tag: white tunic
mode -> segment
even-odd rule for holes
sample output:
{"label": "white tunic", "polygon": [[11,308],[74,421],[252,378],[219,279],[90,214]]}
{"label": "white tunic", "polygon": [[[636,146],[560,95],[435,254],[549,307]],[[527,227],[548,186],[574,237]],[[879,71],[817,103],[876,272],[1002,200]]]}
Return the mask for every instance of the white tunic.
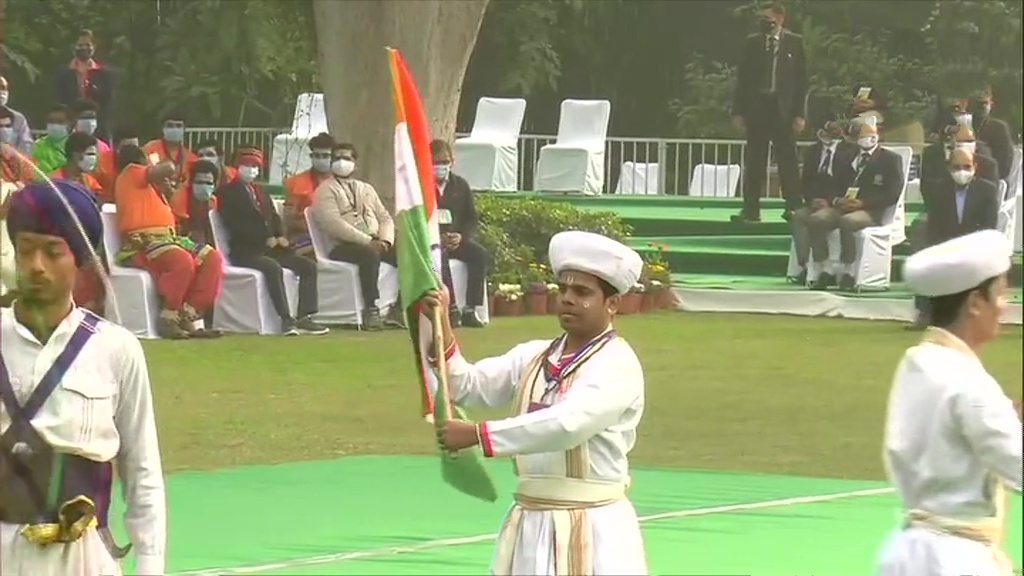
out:
{"label": "white tunic", "polygon": [[[165,490],[148,372],[142,347],[137,338],[122,327],[103,321],[98,327],[51,396],[32,420],[33,426],[56,450],[100,462],[115,460],[117,476],[121,481],[127,506],[125,523],[137,560],[137,572],[140,576],[163,575],[165,568],[166,519]],[[0,523],[0,576],[113,576],[121,574],[120,567],[107,550],[95,529],[90,530],[77,542],[40,547],[19,534],[22,526]],[[42,345],[31,332],[16,321],[12,309],[0,309],[0,346],[18,402],[24,403],[61,352],[83,317],[83,312],[76,308],[59,325],[46,343]],[[11,420],[5,409],[0,408],[0,433],[8,428]]]}
{"label": "white tunic", "polygon": [[[484,453],[496,457],[515,456],[519,477],[571,477],[566,452],[578,447],[584,456],[581,474],[585,479],[613,483],[629,483],[628,454],[635,444],[636,432],[644,408],[644,380],[641,365],[633,350],[624,340],[615,338],[582,365],[571,387],[563,393],[556,393],[550,407],[524,414],[485,423]],[[504,355],[469,364],[456,349],[449,362],[449,383],[454,401],[458,405],[495,407],[511,405],[531,363],[551,344],[538,340],[519,345]],[[627,498],[614,503],[588,510],[587,515],[592,537],[592,567],[595,575],[647,575],[646,558],[636,512]],[[519,575],[556,575],[556,562],[553,512],[526,510],[515,542],[511,573]]]}
{"label": "white tunic", "polygon": [[[908,350],[898,368],[889,402],[884,444],[884,457],[888,472],[901,498],[905,510],[920,510],[954,520],[970,522],[995,516],[996,510],[993,489],[996,476],[1018,492],[1022,488],[1022,430],[1020,420],[1010,400],[966,345],[950,333],[933,329],[934,338]],[[946,534],[924,526],[897,530],[883,548],[878,574],[885,576],[1001,576],[1007,573],[998,564],[992,549],[980,542]]]}

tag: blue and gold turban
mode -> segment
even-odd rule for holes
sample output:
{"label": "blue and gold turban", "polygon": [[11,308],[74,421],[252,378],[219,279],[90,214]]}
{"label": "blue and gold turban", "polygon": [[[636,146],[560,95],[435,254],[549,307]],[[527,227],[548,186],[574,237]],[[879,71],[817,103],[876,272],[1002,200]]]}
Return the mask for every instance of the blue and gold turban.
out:
{"label": "blue and gold turban", "polygon": [[[16,244],[16,237],[21,232],[25,232],[56,236],[65,240],[73,254],[77,265],[81,267],[90,261],[90,246],[97,252],[103,237],[103,228],[101,214],[92,194],[88,189],[77,183],[64,180],[53,180],[53,186],[44,182],[33,182],[10,196],[7,218],[7,231],[12,244]],[[68,209],[69,204],[85,233],[84,239]],[[67,201],[67,206],[59,195]]]}

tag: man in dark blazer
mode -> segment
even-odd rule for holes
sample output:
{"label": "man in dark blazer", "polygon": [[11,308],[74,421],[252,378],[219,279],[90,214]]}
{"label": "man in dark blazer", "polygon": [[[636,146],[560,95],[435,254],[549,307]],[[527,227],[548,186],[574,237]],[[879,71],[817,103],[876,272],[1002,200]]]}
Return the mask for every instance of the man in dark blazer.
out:
{"label": "man in dark blazer", "polygon": [[[964,235],[986,229],[996,229],[1001,199],[997,185],[990,181],[977,177],[977,157],[965,149],[956,149],[951,152],[946,171],[948,177],[940,181],[930,195],[924,198],[927,217],[925,242],[915,248],[919,250]],[[922,329],[929,324],[929,299],[917,297],[914,302],[919,314],[912,328]]]}
{"label": "man in dark blazer", "polygon": [[805,57],[802,37],[783,28],[786,9],[780,4],[774,4],[762,11],[759,19],[761,31],[747,38],[738,69],[733,102],[733,123],[746,133],[747,139],[744,156],[743,191],[744,209],[732,218],[733,222],[760,222],[760,202],[765,180],[769,141],[773,144],[774,155],[778,165],[782,189],[787,202],[785,217],[789,217],[801,202],[795,136],[803,131],[807,92]]}
{"label": "man in dark blazer", "polygon": [[[442,240],[442,271],[443,281],[452,295],[451,319],[454,326],[483,327],[483,323],[475,309],[483,304],[486,276],[489,256],[485,248],[473,239],[478,226],[478,219],[472,192],[466,180],[452,172],[453,154],[449,142],[442,140],[433,140],[430,145],[435,179],[438,187],[439,217]],[[465,262],[467,270],[467,288],[465,308],[461,310],[456,309],[453,284],[449,262],[450,258]]]}
{"label": "man in dark blazer", "polygon": [[[851,163],[843,195],[834,200],[832,208],[810,222],[812,241],[822,245],[822,253],[827,255],[827,236],[835,229],[839,229],[841,244],[839,289],[848,290],[855,288],[854,269],[856,257],[855,233],[865,227],[880,225],[885,212],[897,204],[905,182],[903,162],[899,155],[880,146],[877,129],[874,125],[866,123],[851,126],[851,135],[856,137],[859,149]],[[815,287],[821,289],[829,286],[823,283],[827,278],[819,278]]]}
{"label": "man in dark blazer", "polygon": [[[257,270],[263,274],[271,300],[281,320],[283,335],[326,334],[329,330],[311,319],[318,310],[317,267],[314,261],[295,254],[286,237],[281,219],[269,194],[255,182],[263,162],[262,151],[247,145],[238,151],[238,177],[214,191],[218,212],[229,237],[229,247],[217,247],[228,254],[233,265]],[[286,295],[283,268],[291,270],[299,276],[298,318],[292,316]]]}
{"label": "man in dark blazer", "polygon": [[95,38],[90,30],[81,31],[74,47],[74,57],[69,64],[58,69],[56,73],[56,102],[70,107],[80,100],[85,99],[96,103],[98,107],[98,135],[109,141],[112,121],[111,116],[117,78],[116,71],[106,64],[95,60]]}
{"label": "man in dark blazer", "polygon": [[[857,147],[844,139],[839,116],[833,115],[821,124],[821,128],[817,132],[818,141],[812,146],[805,148],[803,155],[803,169],[801,183],[803,204],[793,214],[790,224],[797,260],[802,271],[793,279],[795,283],[803,285],[807,284],[807,264],[813,248],[814,261],[819,264],[818,270],[824,270],[822,265],[827,258],[827,239],[817,238],[813,246],[811,231],[813,220],[828,216],[834,201],[846,192],[845,186],[852,178],[852,163],[857,153]],[[820,244],[824,239],[824,250]]]}
{"label": "man in dark blazer", "polygon": [[968,105],[968,110],[972,115],[973,129],[978,139],[985,142],[991,149],[990,156],[997,162],[999,179],[1006,179],[1010,174],[1014,157],[1014,139],[1008,124],[1002,120],[992,117],[993,97],[990,89],[986,89],[977,97],[971,100]]}
{"label": "man in dark blazer", "polygon": [[924,148],[921,155],[920,177],[922,198],[926,197],[937,185],[950,181],[948,163],[951,152],[956,149],[963,149],[972,153],[978,168],[976,177],[995,183],[1000,179],[998,162],[992,158],[992,152],[986,142],[976,139],[975,133],[965,126],[950,121],[942,130],[942,141],[934,143]]}

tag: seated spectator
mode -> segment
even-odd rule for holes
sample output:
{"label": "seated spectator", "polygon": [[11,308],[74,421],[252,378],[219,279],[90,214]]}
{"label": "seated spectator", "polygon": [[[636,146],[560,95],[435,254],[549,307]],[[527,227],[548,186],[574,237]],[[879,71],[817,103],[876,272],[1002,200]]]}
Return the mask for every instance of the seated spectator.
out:
{"label": "seated spectator", "polygon": [[[997,186],[992,182],[976,177],[977,169],[976,157],[968,149],[956,149],[951,152],[947,167],[948,178],[938,180],[936,187],[925,200],[927,216],[926,232],[924,238],[917,238],[913,248],[917,251],[960,236],[986,229],[996,229],[1001,200]],[[917,297],[915,303],[918,313],[914,328],[923,329],[929,325],[928,299]]]}
{"label": "seated spectator", "polygon": [[98,151],[98,160],[97,165],[92,174],[104,189],[112,190],[113,180],[116,176],[114,172],[114,164],[112,156],[112,147],[97,135],[98,119],[98,107],[96,103],[85,99],[79,99],[71,108],[73,123],[72,133],[77,132],[83,132],[95,137]]}
{"label": "seated spectator", "polygon": [[9,84],[5,77],[0,76],[0,107],[8,107],[13,117],[14,142],[11,144],[23,154],[30,155],[33,147],[33,139],[28,121],[23,114],[16,110],[9,107],[9,99],[10,97]]}
{"label": "seated spectator", "polygon": [[210,210],[216,208],[214,193],[218,186],[220,171],[218,166],[208,160],[199,160],[191,166],[188,184],[176,191],[171,203],[178,222],[178,234],[189,237],[198,245],[214,245],[213,236],[209,216]]}
{"label": "seated spectator", "polygon": [[990,116],[994,101],[991,89],[985,89],[968,103],[968,111],[972,116],[972,127],[978,140],[986,143],[990,149],[990,155],[995,161],[998,167],[998,175],[1000,179],[1005,179],[1009,176],[1014,158],[1014,140],[1008,124],[1000,119]]}
{"label": "seated spectator", "polygon": [[170,112],[164,116],[162,127],[162,137],[147,143],[143,148],[148,160],[151,164],[163,162],[171,162],[175,168],[171,181],[175,190],[187,181],[188,167],[199,158],[185,145],[185,126],[184,115],[178,112]]}
{"label": "seated spectator", "polygon": [[200,143],[195,151],[198,159],[205,160],[212,163],[217,166],[219,172],[218,187],[232,182],[237,176],[238,172],[236,168],[229,165],[225,162],[225,157],[219,144],[216,140],[208,139]]}
{"label": "seated spectator", "polygon": [[68,107],[64,105],[56,105],[51,108],[47,116],[46,134],[35,143],[32,154],[34,163],[44,174],[48,174],[62,167],[66,161],[64,150],[65,142],[70,132],[70,113]]}
{"label": "seated spectator", "polygon": [[965,125],[955,122],[951,117],[942,130],[942,140],[925,147],[921,155],[920,176],[922,197],[926,196],[931,188],[940,182],[949,181],[948,161],[953,149],[963,149],[971,152],[978,167],[977,177],[994,182],[999,180],[999,169],[996,162],[991,156],[991,151],[985,142],[976,140],[974,132]]}
{"label": "seated spectator", "polygon": [[[855,232],[870,226],[880,225],[884,213],[898,202],[904,183],[902,159],[899,155],[880,146],[877,128],[870,123],[851,126],[851,132],[857,139],[859,150],[841,187],[845,192],[833,201],[832,207],[821,210],[821,214],[807,220],[812,246],[819,246],[821,250],[815,250],[815,259],[821,257],[828,261],[828,235],[834,230],[839,229],[841,243],[840,262],[844,268],[840,271],[839,287],[842,291],[855,288],[854,269],[856,255]],[[831,275],[815,281],[814,287],[820,289],[827,288],[831,281]]]}
{"label": "seated spectator", "polygon": [[804,150],[802,181],[803,205],[794,212],[790,224],[797,260],[801,271],[793,280],[801,285],[807,284],[807,262],[812,253],[820,275],[815,281],[816,285],[827,286],[835,284],[834,272],[828,269],[828,249],[827,236],[817,234],[812,237],[818,243],[812,246],[810,228],[815,227],[824,227],[824,223],[816,222],[821,219],[834,219],[832,204],[845,194],[853,161],[858,153],[858,148],[844,139],[840,119],[833,117],[824,122],[817,133],[818,142]]}
{"label": "seated spectator", "polygon": [[104,191],[100,183],[93,175],[97,167],[99,153],[96,138],[87,132],[72,132],[66,140],[65,147],[65,155],[67,159],[64,166],[49,176],[54,179],[70,180],[81,184],[92,193],[95,200],[99,203]]}
{"label": "seated spectator", "polygon": [[866,118],[871,117],[875,119],[875,124],[881,134],[884,129],[884,124],[886,108],[886,103],[882,91],[869,84],[859,83],[854,87],[848,115],[849,119],[858,119],[862,120]]}
{"label": "seated spectator", "polygon": [[[443,140],[434,140],[430,146],[439,202],[439,217],[442,248],[442,278],[452,296],[451,320],[454,326],[480,327],[485,326],[475,310],[483,304],[488,258],[487,250],[474,240],[478,219],[473,196],[467,181],[452,172],[453,154],[450,144]],[[456,308],[454,287],[451,274],[449,259],[456,259],[465,263],[467,271],[466,307],[460,311]]]}
{"label": "seated spectator", "polygon": [[[384,324],[377,305],[380,295],[378,282],[381,263],[396,265],[396,257],[393,246],[395,229],[393,219],[381,202],[374,186],[353,177],[358,156],[353,144],[339,143],[332,150],[332,172],[334,177],[324,181],[315,191],[311,208],[312,220],[318,231],[332,244],[329,259],[355,264],[358,268],[359,283],[365,307],[363,311],[363,328],[370,330],[381,330]],[[402,326],[402,312],[400,304],[390,309],[388,324]]]}
{"label": "seated spectator", "polygon": [[146,270],[153,276],[162,305],[158,330],[162,337],[174,339],[215,337],[221,335],[209,326],[199,330],[193,326],[213,307],[221,289],[223,278],[223,258],[218,251],[207,245],[198,245],[191,240],[176,233],[176,220],[164,194],[170,191],[176,172],[176,167],[167,161],[151,166],[143,150],[136,147],[123,147],[119,152],[119,162],[125,166],[115,181],[115,199],[118,223],[122,237],[122,249],[114,258],[123,265],[133,266]]}
{"label": "seated spectator", "polygon": [[2,168],[2,181],[7,182],[12,182],[19,188],[37,178],[35,166],[29,158],[18,150],[15,144],[17,140],[17,134],[14,125],[15,117],[13,111],[4,106],[0,106],[0,168]]}
{"label": "seated spectator", "polygon": [[331,179],[332,150],[336,143],[328,133],[321,133],[311,138],[308,145],[310,152],[311,168],[293,175],[284,181],[286,197],[284,207],[284,224],[289,241],[300,255],[313,257],[313,250],[304,213],[311,205],[316,189],[326,180]]}
{"label": "seated spectator", "polygon": [[[329,330],[312,319],[318,310],[317,268],[315,262],[295,254],[285,236],[281,219],[269,194],[255,183],[263,162],[262,152],[254,147],[246,147],[239,150],[239,176],[232,182],[217,189],[215,194],[218,210],[229,237],[227,249],[233,265],[255,269],[263,274],[272,301],[282,323],[282,330],[285,335],[310,334],[326,334]],[[292,317],[286,295],[283,271],[286,267],[299,276],[298,318]]]}

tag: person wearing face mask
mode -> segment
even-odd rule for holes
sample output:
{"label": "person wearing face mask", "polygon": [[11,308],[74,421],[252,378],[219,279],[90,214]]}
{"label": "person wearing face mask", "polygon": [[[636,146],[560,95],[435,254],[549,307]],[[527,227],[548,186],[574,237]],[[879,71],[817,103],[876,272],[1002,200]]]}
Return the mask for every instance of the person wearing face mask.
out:
{"label": "person wearing face mask", "polygon": [[322,182],[315,192],[310,210],[311,224],[331,244],[329,259],[355,264],[358,268],[359,283],[365,308],[362,314],[362,328],[369,330],[380,330],[386,325],[402,326],[402,307],[397,304],[391,307],[386,323],[380,314],[380,307],[389,303],[379,302],[380,294],[378,282],[381,263],[397,266],[394,248],[395,225],[391,216],[385,208],[373,186],[354,177],[357,155],[353,145],[342,143],[336,145],[332,153],[332,170],[334,177]]}
{"label": "person wearing face mask", "polygon": [[13,115],[13,121],[12,128],[14,132],[14,138],[11,144],[21,152],[26,155],[30,155],[32,150],[34,140],[31,131],[28,121],[22,113],[10,107],[9,102],[10,97],[9,84],[5,77],[0,76],[0,107],[7,107]]}
{"label": "person wearing face mask", "polygon": [[32,153],[33,161],[40,170],[47,174],[59,169],[66,163],[64,151],[65,142],[70,132],[70,111],[66,105],[59,104],[52,107],[47,115],[46,134],[35,143]]}
{"label": "person wearing face mask", "polygon": [[210,162],[217,166],[219,171],[218,186],[224,185],[234,181],[238,174],[237,168],[224,164],[225,157],[219,143],[213,139],[206,139],[197,146],[195,152],[198,159]]}
{"label": "person wearing face mask", "polygon": [[976,139],[975,134],[970,128],[950,117],[941,131],[942,141],[929,145],[922,151],[920,173],[922,197],[927,197],[933,190],[949,180],[948,163],[952,151],[959,149],[965,150],[973,154],[978,166],[977,177],[997,183],[999,176],[999,168],[996,161],[991,156],[992,152],[986,143]]}
{"label": "person wearing face mask", "polygon": [[[948,178],[941,179],[924,199],[926,215],[925,238],[912,238],[912,244],[917,251],[957,237],[981,230],[997,228],[1000,203],[999,190],[996,184],[988,180],[976,177],[977,167],[977,156],[967,149],[954,149],[945,168]],[[926,299],[917,298],[915,302],[918,312],[915,328],[922,329],[928,325],[929,315]]]}
{"label": "person wearing face mask", "polygon": [[453,326],[481,327],[485,326],[475,310],[483,304],[487,267],[489,257],[485,248],[472,238],[479,224],[472,191],[467,181],[452,172],[453,156],[451,145],[446,140],[434,140],[430,145],[434,174],[438,189],[438,203],[442,250],[442,279],[451,294],[455,294],[449,259],[455,259],[464,263],[467,270],[466,299],[464,308],[459,310],[453,299],[453,309],[449,312]]}
{"label": "person wearing face mask", "polygon": [[996,162],[998,166],[1000,179],[1007,179],[1013,167],[1014,155],[1014,142],[1011,131],[1007,123],[991,115],[992,107],[994,102],[991,89],[986,89],[968,102],[968,110],[971,114],[973,119],[973,128],[978,140],[983,141],[988,145],[991,151],[990,155]]}
{"label": "person wearing face mask", "polygon": [[14,127],[14,118],[13,111],[4,106],[0,106],[0,166],[3,182],[10,182],[19,188],[28,182],[37,179],[37,175],[35,167],[31,160],[29,159],[14,146],[17,136]]}
{"label": "person wearing face mask", "polygon": [[[844,184],[849,181],[852,161],[857,156],[858,148],[844,139],[839,116],[834,115],[822,123],[822,128],[817,131],[818,142],[804,150],[802,182],[803,205],[794,212],[790,225],[797,261],[801,271],[792,280],[795,284],[804,285],[808,283],[808,263],[812,253],[819,273],[823,272],[832,273],[827,270],[828,250],[827,239],[817,235],[813,236],[816,242],[812,245],[811,227],[822,227],[818,220],[833,218],[832,209],[833,202],[845,193]],[[819,278],[813,278],[814,282],[819,283]]]}
{"label": "person wearing face mask", "polygon": [[189,166],[198,159],[195,153],[185,145],[185,126],[184,115],[179,112],[170,112],[164,116],[162,127],[162,134],[161,138],[150,141],[143,148],[147,158],[154,159],[158,162],[171,162],[175,167],[175,172],[172,180],[175,190],[187,181]]}
{"label": "person wearing face mask", "polygon": [[95,58],[96,38],[90,30],[82,30],[73,49],[74,56],[69,64],[58,69],[56,76],[56,101],[69,107],[82,98],[90,100],[98,104],[98,118],[101,133],[107,133],[107,123],[116,83],[116,72],[106,64],[98,62]]}
{"label": "person wearing face mask", "polygon": [[795,139],[803,130],[807,95],[807,77],[802,37],[784,28],[785,10],[781,4],[773,4],[760,12],[760,32],[748,37],[739,64],[733,100],[733,124],[746,133],[743,187],[744,208],[730,219],[735,223],[760,222],[760,200],[764,188],[769,142],[772,143],[786,204],[785,218],[789,219],[800,204],[800,178]]}
{"label": "person wearing face mask", "polygon": [[114,167],[114,155],[112,147],[97,134],[98,121],[98,106],[90,100],[80,99],[71,108],[73,124],[72,133],[83,132],[95,137],[98,150],[98,164],[92,174],[104,189],[112,191],[113,181],[116,175]]}
{"label": "person wearing face mask", "polygon": [[[821,250],[815,250],[815,260],[819,258],[819,252],[828,261],[828,235],[834,230],[839,229],[841,251],[839,257],[842,269],[838,271],[840,290],[851,290],[855,288],[854,268],[857,252],[855,233],[863,228],[880,225],[884,212],[896,204],[903,188],[904,178],[902,159],[898,154],[880,146],[877,129],[873,124],[867,122],[851,126],[851,135],[857,139],[858,150],[841,185],[842,195],[836,198],[829,209],[817,218],[809,220],[812,245],[819,246]],[[831,286],[836,275],[824,271],[815,283],[814,288],[825,289]]]}
{"label": "person wearing face mask", "polygon": [[99,152],[96,137],[84,132],[72,132],[67,139],[65,145],[65,153],[67,160],[64,166],[50,174],[50,179],[59,179],[77,182],[82,185],[91,192],[98,203],[105,201],[114,201],[103,198],[103,187],[94,175],[98,165]]}
{"label": "person wearing face mask", "polygon": [[312,243],[309,236],[305,214],[306,209],[310,207],[316,190],[323,182],[334,177],[331,170],[332,160],[332,151],[336,143],[328,133],[320,133],[309,140],[308,147],[310,151],[310,168],[292,175],[284,181],[285,194],[284,213],[284,223],[289,240],[298,254],[313,257]]}
{"label": "person wearing face mask", "polygon": [[[238,150],[238,177],[232,182],[216,189],[215,194],[219,214],[229,239],[227,249],[232,265],[254,269],[262,273],[265,279],[270,298],[281,321],[283,334],[288,336],[301,334],[320,335],[328,333],[329,329],[312,319],[318,311],[317,266],[315,261],[296,254],[286,236],[282,220],[269,194],[255,182],[263,165],[263,153],[255,147],[245,146]],[[292,315],[285,291],[284,269],[292,270],[299,278],[298,317]]]}

